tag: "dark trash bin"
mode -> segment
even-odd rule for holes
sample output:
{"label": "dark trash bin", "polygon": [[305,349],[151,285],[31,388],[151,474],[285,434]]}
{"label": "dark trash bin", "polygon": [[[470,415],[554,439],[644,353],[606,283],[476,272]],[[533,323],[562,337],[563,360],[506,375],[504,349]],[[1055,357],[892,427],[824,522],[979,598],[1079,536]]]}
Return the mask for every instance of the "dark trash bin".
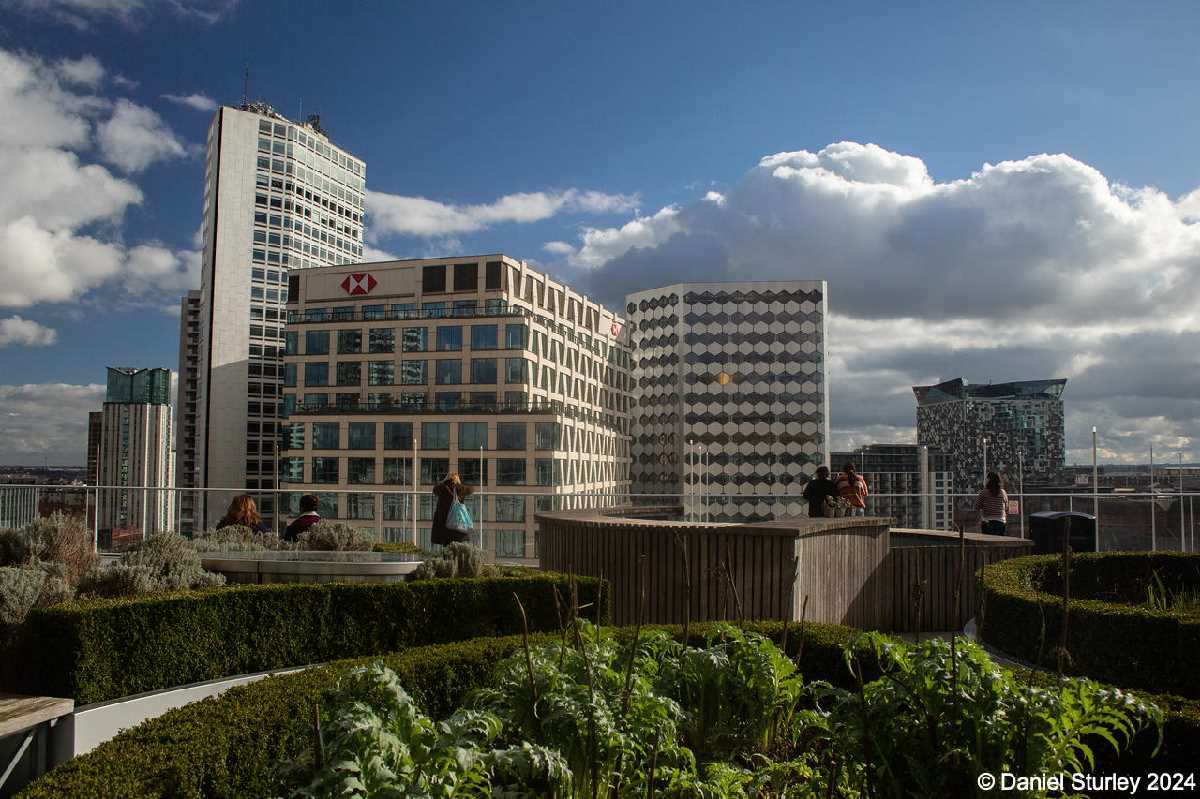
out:
{"label": "dark trash bin", "polygon": [[1029,528],[1034,554],[1061,554],[1063,547],[1063,534],[1069,519],[1070,527],[1069,535],[1071,547],[1074,552],[1097,552],[1095,515],[1073,511],[1043,511],[1029,514]]}

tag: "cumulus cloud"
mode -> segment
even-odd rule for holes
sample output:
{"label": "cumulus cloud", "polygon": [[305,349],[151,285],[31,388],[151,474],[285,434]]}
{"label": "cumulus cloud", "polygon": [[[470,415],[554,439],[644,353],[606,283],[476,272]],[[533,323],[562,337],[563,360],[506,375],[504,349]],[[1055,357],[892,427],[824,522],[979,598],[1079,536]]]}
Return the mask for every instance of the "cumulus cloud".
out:
{"label": "cumulus cloud", "polygon": [[75,60],[67,59],[60,60],[55,66],[56,70],[64,81],[93,88],[99,86],[104,79],[106,71],[97,58],[89,54]]}
{"label": "cumulus cloud", "polygon": [[[50,383],[46,384],[0,385],[0,417],[3,421],[4,436],[0,437],[0,464],[33,464],[45,461],[65,465],[84,465],[88,412],[101,409],[106,387],[98,384],[83,385]],[[54,402],[54,413],[47,413],[47,402],[51,398]]]}
{"label": "cumulus cloud", "polygon": [[210,112],[215,111],[218,105],[215,100],[201,93],[192,93],[186,95],[162,94],[162,98],[179,105],[195,110],[203,112]]}
{"label": "cumulus cloud", "polygon": [[118,99],[111,116],[99,125],[97,131],[97,143],[105,160],[127,172],[141,172],[156,162],[184,156],[187,149],[156,112],[123,99]]}
{"label": "cumulus cloud", "polygon": [[57,333],[54,329],[46,327],[33,320],[24,319],[20,315],[7,318],[0,318],[0,348],[12,345],[35,346],[49,346],[55,344],[57,340]]}
{"label": "cumulus cloud", "polygon": [[963,178],[935,182],[920,159],[871,144],[840,142],[814,152],[803,150],[766,155],[729,189],[610,228],[583,228],[576,242],[551,241],[545,246],[580,288],[618,308],[628,292],[683,281],[827,279],[831,314],[827,352],[835,448],[886,439],[910,440],[916,413],[910,386],[963,376],[974,382],[1066,377],[1069,459],[1091,443],[1079,432],[1096,424],[1110,436],[1112,458],[1144,460],[1148,441],[1173,442],[1199,460],[1200,388],[1190,376],[1190,355],[1200,343],[1200,317],[1192,300],[1200,290],[1200,190],[1174,200],[1155,188],[1114,184],[1096,169],[1065,154],[1043,154],[983,166]]}
{"label": "cumulus cloud", "polygon": [[504,196],[490,203],[470,205],[449,204],[421,197],[414,197],[367,191],[367,206],[370,217],[369,233],[375,238],[388,235],[443,236],[481,231],[501,223],[529,223],[544,220],[561,213],[609,214],[631,210],[637,206],[637,197],[573,189],[563,191],[516,193]]}

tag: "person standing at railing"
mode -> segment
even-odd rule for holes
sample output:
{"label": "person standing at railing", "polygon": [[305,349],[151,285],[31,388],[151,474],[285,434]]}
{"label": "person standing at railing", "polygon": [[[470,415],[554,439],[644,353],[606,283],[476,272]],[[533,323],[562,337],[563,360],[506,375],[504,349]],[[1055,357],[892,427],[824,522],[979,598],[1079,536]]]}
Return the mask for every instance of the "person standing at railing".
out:
{"label": "person standing at railing", "polygon": [[318,512],[320,500],[319,496],[311,494],[300,497],[300,514],[285,530],[283,538],[288,541],[296,541],[301,534],[322,520]]}
{"label": "person standing at railing", "polygon": [[805,485],[802,495],[808,502],[808,513],[809,517],[817,518],[825,516],[825,498],[833,498],[838,496],[837,486],[829,477],[830,472],[827,466],[819,466],[816,472],[816,476]]}
{"label": "person standing at railing", "polygon": [[437,498],[437,504],[432,522],[431,543],[444,546],[454,542],[463,542],[468,540],[469,532],[448,527],[447,523],[451,508],[456,501],[460,502],[472,493],[471,486],[464,485],[458,473],[454,472],[448,475],[446,479],[434,486],[433,492]]}
{"label": "person standing at railing", "polygon": [[865,500],[868,494],[868,489],[865,479],[857,472],[854,464],[850,462],[845,465],[843,473],[839,477],[836,485],[838,497],[845,500],[851,505],[851,516],[865,516]]}
{"label": "person standing at railing", "polygon": [[1003,488],[1000,475],[995,472],[988,472],[985,488],[976,496],[975,509],[980,515],[981,523],[981,532],[985,534],[1006,535],[1008,496]]}

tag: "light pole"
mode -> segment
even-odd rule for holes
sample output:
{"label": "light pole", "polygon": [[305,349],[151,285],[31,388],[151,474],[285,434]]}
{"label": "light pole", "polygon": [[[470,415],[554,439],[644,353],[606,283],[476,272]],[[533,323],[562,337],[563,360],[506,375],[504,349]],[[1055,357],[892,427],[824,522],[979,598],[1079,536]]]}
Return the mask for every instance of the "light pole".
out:
{"label": "light pole", "polygon": [[1181,553],[1186,551],[1186,543],[1184,533],[1183,487],[1183,454],[1182,451],[1178,453],[1179,461],[1179,477],[1180,519]]}
{"label": "light pole", "polygon": [[1156,551],[1156,531],[1155,508],[1154,486],[1153,477],[1153,447],[1151,443],[1149,450],[1149,455],[1150,459],[1149,468],[1149,484],[1151,535],[1151,550]]}
{"label": "light pole", "polygon": [[987,464],[987,451],[988,437],[984,435],[982,439],[983,469],[983,479],[986,484],[988,471]]}
{"label": "light pole", "polygon": [[1023,469],[1024,451],[1022,449],[1018,451],[1019,469],[1019,513],[1021,537],[1023,539],[1025,538],[1024,521],[1025,510],[1023,492]]}
{"label": "light pole", "polygon": [[1100,532],[1098,508],[1098,461],[1097,430],[1096,426],[1092,426],[1093,462],[1093,509],[1094,523],[1095,545],[1097,551],[1099,551]]}

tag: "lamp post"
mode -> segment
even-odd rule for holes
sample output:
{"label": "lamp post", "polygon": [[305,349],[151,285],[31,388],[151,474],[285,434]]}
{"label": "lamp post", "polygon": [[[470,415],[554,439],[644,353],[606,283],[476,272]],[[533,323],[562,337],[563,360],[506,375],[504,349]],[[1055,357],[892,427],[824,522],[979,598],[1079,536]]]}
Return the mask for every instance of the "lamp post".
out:
{"label": "lamp post", "polygon": [[1183,488],[1183,454],[1181,450],[1178,454],[1179,462],[1179,478],[1180,516],[1180,530],[1181,552],[1186,551],[1186,544],[1184,532]]}
{"label": "lamp post", "polygon": [[1019,512],[1021,539],[1025,539],[1024,520],[1025,510],[1023,492],[1023,470],[1024,451],[1022,449],[1018,451],[1019,471]]}
{"label": "lamp post", "polygon": [[1153,477],[1153,447],[1151,443],[1149,450],[1149,455],[1150,459],[1149,466],[1149,485],[1151,533],[1151,551],[1156,551],[1156,531],[1155,508],[1154,486]]}
{"label": "lamp post", "polygon": [[1100,528],[1098,508],[1098,461],[1097,430],[1096,426],[1092,426],[1093,472],[1093,508],[1095,539],[1096,551],[1100,550],[1099,542],[1100,540]]}

